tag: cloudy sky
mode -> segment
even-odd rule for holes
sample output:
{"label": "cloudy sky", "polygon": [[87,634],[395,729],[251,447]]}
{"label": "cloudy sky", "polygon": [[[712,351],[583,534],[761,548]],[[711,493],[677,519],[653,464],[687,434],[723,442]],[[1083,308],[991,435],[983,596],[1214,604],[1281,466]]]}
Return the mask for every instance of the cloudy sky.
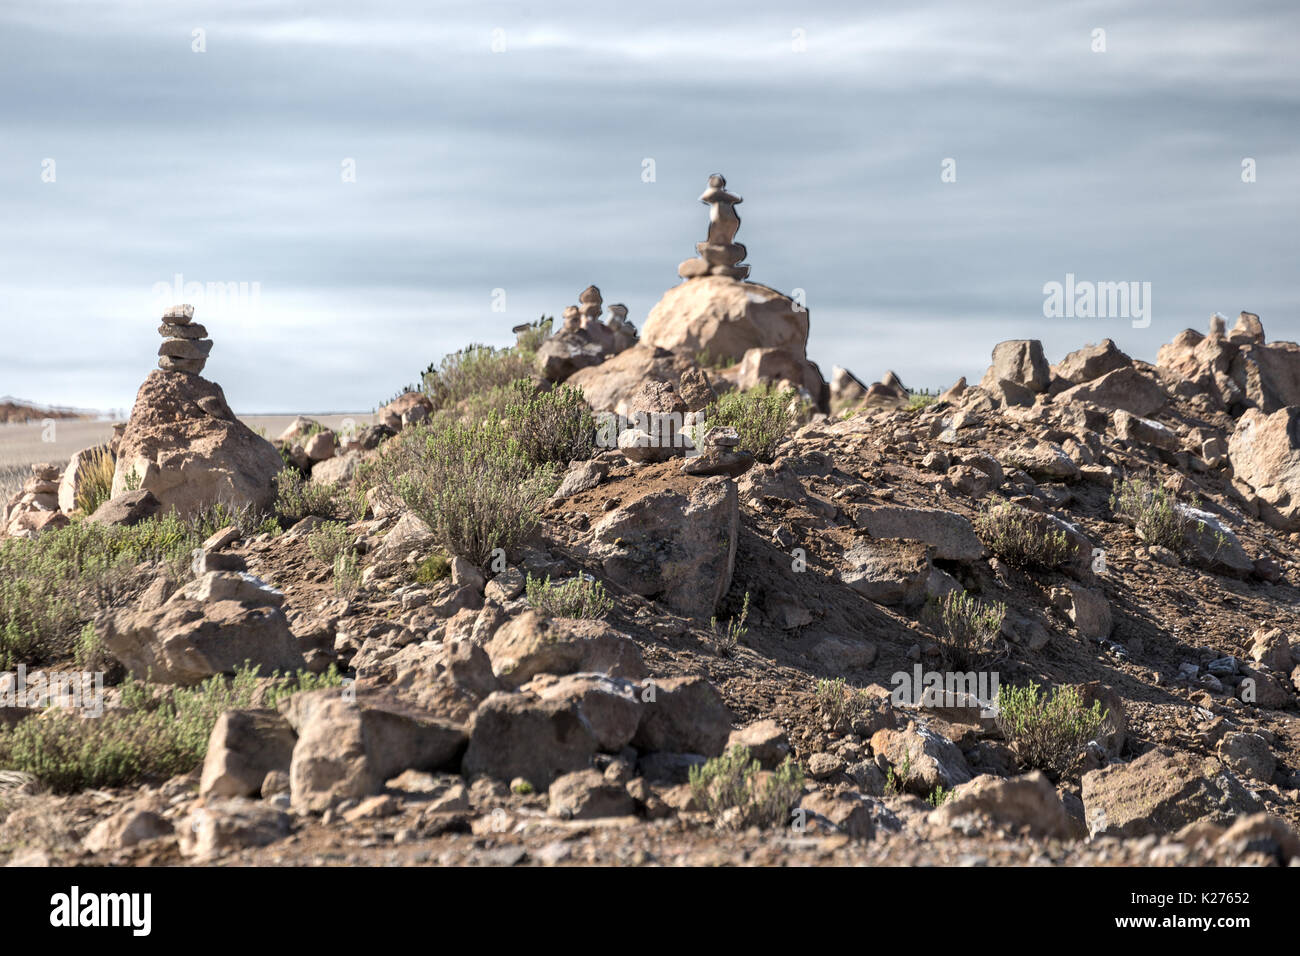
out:
{"label": "cloudy sky", "polygon": [[[469,342],[509,343],[511,325],[561,311],[591,282],[640,324],[704,235],[707,212],[695,199],[716,170],[739,195],[752,279],[787,292],[803,288],[811,316],[810,355],[827,373],[838,363],[870,381],[892,367],[913,388],[981,375],[994,341],[1041,337],[1051,358],[1107,336],[1144,359],[1184,327],[1205,328],[1211,313],[1259,312],[1270,338],[1300,338],[1300,57],[1300,11],[1293,3],[1141,2],[664,3],[469,3],[110,0],[5,0],[0,22],[0,394],[98,408],[126,407],[155,359],[157,317],[178,283],[217,343],[206,371],[240,412],[367,410],[387,399],[431,361]],[[1151,283],[1150,327],[1122,317],[1044,318],[1044,284],[1080,281]],[[208,295],[207,283],[245,283],[246,294]]]}

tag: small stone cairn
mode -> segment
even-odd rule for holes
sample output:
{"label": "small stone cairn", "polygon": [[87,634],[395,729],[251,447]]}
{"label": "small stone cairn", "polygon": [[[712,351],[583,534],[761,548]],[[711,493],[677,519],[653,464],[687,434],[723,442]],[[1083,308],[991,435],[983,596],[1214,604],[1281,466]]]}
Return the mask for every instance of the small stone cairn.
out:
{"label": "small stone cairn", "polygon": [[740,264],[747,254],[746,247],[734,241],[741,221],[734,207],[744,199],[727,192],[725,178],[718,173],[709,177],[708,187],[698,199],[710,207],[708,238],[696,246],[699,257],[686,260],[678,266],[678,273],[682,278],[689,279],[710,275],[727,277],[742,280],[749,276],[750,266]]}
{"label": "small stone cairn", "polygon": [[169,308],[164,314],[158,332],[164,338],[159,350],[159,367],[164,370],[198,374],[202,372],[213,345],[204,326],[193,322],[194,309],[193,305],[179,305]]}

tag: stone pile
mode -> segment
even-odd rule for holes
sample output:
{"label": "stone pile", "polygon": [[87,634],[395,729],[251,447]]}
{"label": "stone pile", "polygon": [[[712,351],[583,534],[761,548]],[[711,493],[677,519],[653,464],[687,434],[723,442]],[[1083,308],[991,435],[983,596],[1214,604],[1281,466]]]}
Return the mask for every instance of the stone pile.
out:
{"label": "stone pile", "polygon": [[193,323],[194,307],[188,304],[170,307],[164,314],[158,332],[164,338],[159,350],[159,368],[165,371],[177,371],[195,374],[202,372],[214,342],[207,337],[207,331],[204,325]]}
{"label": "stone pile", "polygon": [[553,382],[563,381],[580,369],[595,366],[635,345],[637,341],[637,330],[627,319],[627,307],[621,304],[610,305],[611,319],[602,323],[603,297],[598,287],[590,285],[579,296],[579,304],[569,306],[563,311],[561,328],[538,349],[537,366],[539,374]]}
{"label": "stone pile", "polygon": [[725,178],[718,173],[709,177],[708,187],[698,199],[710,207],[708,238],[695,246],[699,257],[687,260],[679,265],[678,273],[682,278],[689,279],[710,275],[721,276],[742,280],[749,276],[750,266],[740,264],[747,254],[746,247],[734,241],[741,221],[734,207],[744,200],[728,192]]}
{"label": "stone pile", "polygon": [[13,536],[34,537],[41,531],[49,527],[59,527],[68,524],[67,516],[60,512],[58,499],[59,483],[62,473],[59,465],[50,463],[32,464],[32,476],[26,480],[21,490],[13,495],[0,513],[0,528]]}

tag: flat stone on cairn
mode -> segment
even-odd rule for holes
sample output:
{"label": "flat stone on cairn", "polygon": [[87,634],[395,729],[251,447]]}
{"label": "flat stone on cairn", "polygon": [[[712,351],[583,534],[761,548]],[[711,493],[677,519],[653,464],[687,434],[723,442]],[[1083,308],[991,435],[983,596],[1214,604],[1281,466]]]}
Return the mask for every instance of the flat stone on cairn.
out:
{"label": "flat stone on cairn", "polygon": [[734,241],[741,221],[734,207],[744,199],[727,192],[725,177],[715,173],[708,179],[708,187],[698,199],[710,207],[710,221],[707,239],[695,246],[700,257],[687,260],[679,265],[678,272],[682,278],[689,279],[710,275],[723,276],[743,280],[749,276],[750,266],[740,264],[747,254],[746,247]]}
{"label": "flat stone on cairn", "polygon": [[202,372],[213,345],[213,340],[206,338],[207,331],[204,326],[193,323],[194,307],[189,304],[170,307],[164,314],[158,332],[164,338],[159,350],[159,367],[166,371],[175,371],[197,374]]}

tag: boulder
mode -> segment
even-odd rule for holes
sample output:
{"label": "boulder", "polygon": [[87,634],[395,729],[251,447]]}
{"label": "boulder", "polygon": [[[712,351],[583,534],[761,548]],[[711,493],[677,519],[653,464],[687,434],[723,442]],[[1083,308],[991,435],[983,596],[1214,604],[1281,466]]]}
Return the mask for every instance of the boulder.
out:
{"label": "boulder", "polygon": [[1133,360],[1118,348],[1111,339],[1107,338],[1097,345],[1089,345],[1070,353],[1051,369],[1054,374],[1064,385],[1058,389],[1054,384],[1053,391],[1062,391],[1071,386],[1094,380],[1109,372],[1131,365]]}
{"label": "boulder", "polygon": [[213,727],[201,773],[199,790],[202,797],[257,797],[268,773],[275,771],[289,772],[296,738],[292,728],[282,715],[270,709],[233,709],[222,712]]}
{"label": "boulder", "polygon": [[598,770],[586,769],[561,776],[550,785],[548,793],[548,814],[565,819],[586,820],[608,817],[629,816],[635,813],[635,802],[623,784],[607,780]]}
{"label": "boulder", "polygon": [[1065,390],[1055,397],[1054,403],[1062,405],[1074,402],[1089,402],[1107,409],[1122,409],[1142,417],[1148,417],[1168,403],[1168,393],[1156,382],[1131,365],[1125,366]]}
{"label": "boulder", "polygon": [[1044,774],[1037,770],[1021,776],[1005,779],[985,774],[956,787],[951,796],[929,815],[929,822],[938,826],[965,829],[967,821],[972,819],[1046,839],[1070,839],[1074,834],[1074,826],[1055,788]]}
{"label": "boulder", "polygon": [[972,774],[960,749],[951,741],[926,727],[914,723],[900,730],[886,728],[876,731],[871,738],[871,750],[891,766],[898,778],[899,785],[908,791],[923,796],[929,796],[938,786],[948,790],[972,780]]}
{"label": "boulder", "polygon": [[669,290],[652,309],[642,329],[641,343],[691,355],[705,354],[712,360],[741,360],[750,348],[783,349],[799,358],[805,356],[809,329],[809,313],[785,295],[765,286],[722,276],[706,276],[683,283]]}
{"label": "boulder", "polygon": [[275,498],[274,478],[284,464],[275,446],[235,419],[219,386],[195,374],[154,370],[149,374],[139,391],[119,447],[112,488],[114,497],[124,492],[137,480],[139,488],[153,493],[164,510],[173,508],[183,516],[190,516],[214,504],[270,510]]}
{"label": "boulder", "polygon": [[748,390],[762,386],[774,386],[783,381],[788,381],[804,389],[815,403],[821,404],[821,396],[826,386],[816,365],[805,358],[801,354],[797,355],[784,348],[751,348],[746,351],[740,361],[736,381],[739,389]]}
{"label": "boulder", "polygon": [[556,678],[546,674],[530,682],[524,689],[545,701],[557,701],[574,708],[594,734],[598,748],[603,752],[616,754],[630,743],[640,724],[642,709],[640,688],[628,680],[601,674],[579,673]]}
{"label": "boulder", "polygon": [[476,710],[469,728],[469,743],[462,764],[462,771],[467,778],[482,774],[506,782],[521,776],[536,788],[548,787],[559,776],[589,768],[598,746],[596,736],[581,715],[569,701],[560,699],[544,700],[531,693],[498,692],[489,696]]}
{"label": "boulder", "polygon": [[1287,531],[1300,530],[1300,407],[1286,407],[1271,413],[1249,408],[1241,417],[1229,441],[1229,456],[1236,481],[1246,483],[1260,505],[1260,517],[1272,527]]}
{"label": "boulder", "polygon": [[1032,393],[1046,392],[1052,372],[1044,355],[1041,340],[1012,340],[998,343],[992,351],[992,363],[981,382],[981,386],[991,393],[999,382],[1009,382]]}
{"label": "boulder", "polygon": [[602,621],[570,618],[551,618],[531,608],[497,630],[485,647],[495,675],[507,687],[519,687],[541,673],[560,675],[581,671],[639,680],[645,673],[638,645]]}
{"label": "boulder", "polygon": [[888,539],[861,539],[843,555],[837,575],[842,582],[876,604],[914,606],[924,601],[931,570],[931,548],[919,542]]}
{"label": "boulder", "polygon": [[77,507],[77,498],[80,493],[89,469],[104,456],[111,456],[108,444],[103,444],[84,449],[73,454],[63,474],[58,487],[58,508],[65,513],[71,514]]}
{"label": "boulder", "polygon": [[578,370],[567,379],[566,384],[581,389],[585,399],[594,411],[628,415],[628,402],[646,381],[677,383],[684,372],[698,366],[689,354],[677,353],[640,343],[595,366]]}
{"label": "boulder", "polygon": [[467,740],[463,728],[451,722],[430,716],[388,690],[353,690],[350,694],[335,687],[291,695],[279,708],[297,734],[289,772],[292,806],[303,812],[320,812],[345,799],[364,797],[381,792],[385,781],[408,769],[427,770],[454,768]]}
{"label": "boulder", "polygon": [[643,694],[642,718],[632,744],[642,752],[664,751],[715,756],[723,751],[731,732],[732,715],[717,690],[704,676],[687,676],[683,677],[658,679],[653,682],[651,695]]}
{"label": "boulder", "polygon": [[855,524],[873,538],[894,538],[922,542],[932,546],[936,559],[969,562],[983,558],[986,552],[969,519],[953,512],[891,505],[877,506],[865,505],[858,507],[853,516]]}
{"label": "boulder", "polygon": [[676,613],[691,617],[709,619],[730,586],[735,561],[739,516],[736,485],[724,476],[703,479],[686,494],[670,489],[655,491],[619,506],[602,519],[582,543],[589,560],[602,568],[602,576],[616,587],[661,601]]}
{"label": "boulder", "polygon": [[86,520],[93,524],[131,526],[156,515],[162,510],[162,505],[152,492],[146,489],[136,489],[115,495],[96,509]]}
{"label": "boulder", "polygon": [[1130,763],[1116,764],[1086,773],[1082,779],[1082,795],[1087,826],[1092,837],[1107,835],[1129,838],[1153,834],[1171,833],[1192,822],[1203,820],[1226,825],[1238,816],[1263,810],[1259,799],[1242,785],[1235,775],[1215,759],[1205,760],[1183,752],[1153,749]]}
{"label": "boulder", "polygon": [[287,814],[265,803],[241,798],[210,801],[180,820],[176,829],[181,855],[205,861],[214,859],[229,851],[252,847],[266,846],[288,836],[292,828],[291,818]]}

